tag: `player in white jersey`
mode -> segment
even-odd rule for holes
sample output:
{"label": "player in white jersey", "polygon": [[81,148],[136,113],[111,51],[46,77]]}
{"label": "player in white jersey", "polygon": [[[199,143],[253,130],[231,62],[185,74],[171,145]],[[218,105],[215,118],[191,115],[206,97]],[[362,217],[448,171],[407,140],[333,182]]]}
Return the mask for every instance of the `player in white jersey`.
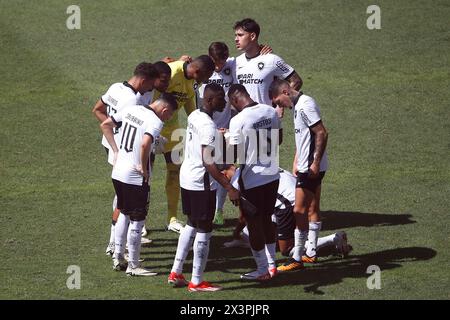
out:
{"label": "player in white jersey", "polygon": [[[91,111],[98,120],[101,123],[111,116],[119,111],[125,106],[139,104],[140,98],[143,95],[147,92],[153,89],[154,84],[159,76],[158,72],[151,63],[143,62],[136,66],[133,77],[127,81],[120,83],[116,83],[110,86],[106,93],[99,99]],[[113,202],[112,224],[111,225],[110,239],[106,251],[106,255],[112,255],[114,251],[114,232],[117,219],[119,215],[119,211],[116,207],[117,198],[115,195]],[[107,152],[108,158],[108,162],[112,165],[113,157],[112,159],[113,153],[109,151],[111,147],[103,135],[102,144]],[[116,128],[114,132],[116,138],[120,130]]]}
{"label": "player in white jersey", "polygon": [[[293,89],[299,90],[302,85],[302,80],[295,70],[281,58],[274,54],[261,55],[261,47],[258,42],[258,38],[260,33],[260,26],[252,19],[246,18],[234,24],[236,49],[245,52],[236,58],[236,77],[237,82],[244,85],[249,93],[251,98],[255,101],[263,104],[272,105],[271,101],[268,94],[268,89],[274,78],[287,79]],[[284,109],[276,108],[280,118]]]}
{"label": "player in white jersey", "polygon": [[[208,49],[208,53],[214,62],[215,66],[215,70],[213,74],[209,79],[208,82],[199,87],[197,94],[197,103],[200,108],[203,104],[203,96],[206,85],[210,83],[215,83],[220,85],[224,89],[226,102],[226,106],[222,112],[215,112],[213,115],[213,120],[220,132],[223,133],[228,129],[230,120],[234,116],[235,112],[231,107],[228,100],[227,93],[229,88],[235,81],[234,77],[235,71],[235,58],[229,56],[229,51],[227,45],[222,42],[212,42]],[[224,225],[223,212],[223,208],[227,193],[225,189],[220,185],[217,186],[216,203],[216,210],[213,223],[219,225]],[[226,154],[226,143],[222,137],[223,154]]]}
{"label": "player in white jersey", "polygon": [[[149,157],[152,146],[155,140],[160,134],[164,122],[170,118],[177,107],[177,102],[173,96],[165,94],[148,106],[136,105],[127,106],[107,119],[101,124],[101,128],[111,148],[113,159],[112,181],[117,195],[117,207],[120,211],[115,230],[115,247],[113,259],[113,269],[122,271],[127,266],[126,275],[152,276],[157,274],[149,270],[141,267],[139,262],[142,230],[148,210],[149,192],[149,182],[151,175],[151,168],[149,164]],[[114,137],[113,128],[122,127],[119,133],[118,144]],[[128,266],[124,256],[126,242],[128,242],[129,259]]]}
{"label": "player in white jersey", "polygon": [[[240,186],[240,191],[245,198],[257,208],[252,212],[244,208],[243,212],[248,226],[251,249],[257,265],[257,270],[240,276],[242,279],[255,280],[267,280],[271,278],[270,274],[276,267],[275,262],[276,238],[275,229],[271,221],[271,217],[275,203],[279,180],[278,165],[278,145],[281,141],[280,126],[280,121],[273,107],[255,102],[250,97],[244,86],[240,84],[235,84],[230,87],[228,94],[231,104],[240,112],[230,121],[229,138],[229,144],[237,146],[238,161],[241,165]],[[270,260],[267,259],[266,250],[269,252]]]}
{"label": "player in white jersey", "polygon": [[[224,133],[229,127],[230,119],[235,115],[236,111],[230,107],[227,95],[229,87],[234,83],[236,83],[235,74],[235,58],[229,56],[229,47],[223,42],[212,42],[208,49],[208,53],[215,65],[215,70],[213,74],[209,79],[208,82],[199,87],[197,94],[197,107],[202,107],[203,94],[205,86],[210,83],[216,83],[222,86],[225,92],[225,98],[227,103],[223,112],[215,112],[213,115],[213,120],[221,133]],[[223,210],[227,192],[218,184],[217,192],[215,217],[214,218],[213,223],[219,225],[224,225]],[[261,53],[262,54],[272,53],[272,49],[268,46],[262,46]],[[226,155],[226,144],[223,138],[223,154]]]}
{"label": "player in white jersey", "polygon": [[239,200],[239,193],[220,172],[215,162],[215,151],[218,135],[217,128],[212,120],[213,112],[223,110],[225,106],[224,91],[220,85],[212,83],[205,87],[203,107],[192,112],[188,118],[187,134],[183,161],[180,171],[180,182],[183,212],[187,217],[187,223],[180,233],[174,263],[168,278],[168,283],[178,286],[186,286],[187,282],[182,274],[183,264],[193,243],[193,266],[192,277],[187,289],[192,292],[199,291],[216,291],[222,288],[202,280],[208,256],[210,239],[212,232],[212,221],[214,217],[216,192],[216,182],[220,183],[228,192],[230,199],[237,204]]}
{"label": "player in white jersey", "polygon": [[[294,108],[294,120],[296,151],[293,166],[293,173],[297,178],[294,212],[296,221],[294,256],[283,265],[278,267],[278,271],[288,271],[302,268],[302,256],[307,238],[309,243],[305,258],[310,258],[310,262],[315,262],[317,239],[321,224],[319,216],[321,188],[321,183],[328,166],[326,147],[328,135],[321,118],[319,107],[313,98],[291,88],[286,80],[277,79],[271,85],[269,89],[272,102],[282,108]],[[313,210],[312,220],[308,227],[308,213]]]}
{"label": "player in white jersey", "polygon": [[[296,225],[293,210],[295,202],[296,177],[286,170],[280,168],[280,181],[277,193],[277,199],[272,217],[272,221],[276,224],[277,234],[277,240],[280,252],[285,256],[288,257],[293,253],[292,250],[294,246],[294,236]],[[317,238],[317,251],[322,248],[329,247],[333,247],[337,254],[345,258],[352,249],[347,242],[347,234],[343,231],[339,231],[328,236]],[[245,224],[245,220],[240,218],[240,223],[237,224],[233,232],[233,240],[229,242],[224,243],[224,247],[228,248],[239,247],[248,247],[248,230]],[[233,165],[222,172],[231,182],[235,188],[239,188],[237,179],[240,173],[240,169],[236,169]],[[307,250],[310,245],[308,241],[305,245]],[[305,259],[303,262],[311,263],[311,261]],[[303,255],[302,259],[307,257]]]}

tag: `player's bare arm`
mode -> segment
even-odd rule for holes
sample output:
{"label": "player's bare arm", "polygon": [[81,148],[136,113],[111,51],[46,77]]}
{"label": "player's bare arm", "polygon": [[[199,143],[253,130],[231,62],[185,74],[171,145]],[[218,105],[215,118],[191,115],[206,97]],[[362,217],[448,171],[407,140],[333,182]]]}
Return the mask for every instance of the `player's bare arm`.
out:
{"label": "player's bare arm", "polygon": [[292,173],[296,178],[297,176],[297,169],[298,155],[296,150],[294,157],[292,168]]}
{"label": "player's bare arm", "polygon": [[109,117],[100,124],[100,127],[107,141],[111,147],[114,154],[113,166],[115,163],[117,158],[118,150],[114,137],[114,133],[113,130],[116,126],[116,125],[113,120]]}
{"label": "player's bare arm", "polygon": [[202,146],[202,152],[203,164],[205,168],[208,172],[219,184],[223,186],[225,190],[227,190],[230,200],[236,207],[239,203],[240,193],[237,189],[233,187],[228,179],[223,175],[221,173],[214,162],[212,158],[213,152],[213,148],[206,146]]}
{"label": "player's bare arm", "polygon": [[[183,55],[177,60],[179,61],[192,62],[192,57],[188,55]],[[173,58],[171,57],[165,57],[161,60],[166,63],[170,63],[176,61],[178,61]]]}
{"label": "player's bare arm", "polygon": [[153,141],[153,137],[149,134],[146,133],[143,138],[142,140],[140,153],[141,157],[141,163],[139,168],[138,169],[143,176],[144,180],[147,184],[149,177],[149,173],[147,164],[149,163],[149,157],[150,151]]}
{"label": "player's bare arm", "polygon": [[107,107],[100,98],[95,105],[92,110],[92,112],[99,122],[102,123],[108,118],[107,113]]}
{"label": "player's bare arm", "polygon": [[315,138],[315,142],[314,159],[309,169],[310,174],[313,178],[319,175],[320,164],[321,160],[326,148],[328,136],[328,134],[321,120],[314,125],[310,129],[314,132]]}
{"label": "player's bare arm", "polygon": [[295,70],[286,80],[289,82],[291,88],[292,88],[297,91],[299,91],[302,86],[303,82],[301,78]]}

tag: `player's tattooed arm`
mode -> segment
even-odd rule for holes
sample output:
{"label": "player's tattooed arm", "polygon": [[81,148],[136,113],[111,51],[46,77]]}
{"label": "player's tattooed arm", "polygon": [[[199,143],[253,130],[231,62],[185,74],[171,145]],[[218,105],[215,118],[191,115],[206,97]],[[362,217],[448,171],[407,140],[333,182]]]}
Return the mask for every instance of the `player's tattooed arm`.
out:
{"label": "player's tattooed arm", "polygon": [[321,160],[326,148],[328,137],[328,133],[321,120],[309,128],[314,132],[315,138],[315,143],[314,158],[313,162],[310,167],[309,173],[313,178],[318,176],[320,168],[320,164]]}

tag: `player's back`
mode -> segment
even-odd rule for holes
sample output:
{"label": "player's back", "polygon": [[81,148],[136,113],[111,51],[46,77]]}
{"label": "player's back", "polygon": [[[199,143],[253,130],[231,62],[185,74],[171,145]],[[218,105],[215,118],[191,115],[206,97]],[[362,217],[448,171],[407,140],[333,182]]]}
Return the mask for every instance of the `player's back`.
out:
{"label": "player's back", "polygon": [[273,106],[255,103],[243,109],[239,114],[232,118],[230,125],[230,144],[239,145],[238,150],[238,160],[240,164],[246,164],[242,175],[245,188],[248,189],[268,183],[279,178],[278,169],[278,142],[280,125],[280,121]]}
{"label": "player's back", "polygon": [[209,146],[214,147],[217,139],[217,129],[212,119],[207,113],[197,109],[189,115],[186,133],[186,140],[185,145],[184,160],[181,166],[180,173],[180,186],[185,189],[190,190],[213,190],[217,188],[214,180],[209,174],[204,166],[202,154],[202,146]]}
{"label": "player's back", "polygon": [[[138,92],[136,92],[132,86],[128,84],[125,80],[124,82],[115,83],[111,85],[107,91],[101,98],[102,102],[106,105],[107,110],[106,111],[108,117],[114,115],[123,108],[127,106],[136,104],[138,97]],[[103,135],[102,140],[102,144],[105,148],[109,149],[111,148],[105,137]],[[119,131],[119,127],[114,130],[116,141],[117,144],[117,135]],[[108,162],[112,164],[112,157],[108,156]]]}
{"label": "player's back", "polygon": [[161,131],[163,124],[162,122],[152,109],[141,105],[133,105],[125,108],[112,117],[117,123],[121,123],[121,129],[118,138],[118,142],[117,146],[119,150],[117,160],[112,173],[112,178],[130,184],[141,185],[143,181],[143,177],[139,172],[138,167],[141,162],[141,146],[144,135],[147,134],[151,135],[153,139],[153,143]]}
{"label": "player's back", "polygon": [[110,116],[118,112],[122,108],[128,105],[132,105],[136,103],[136,101],[138,94],[134,89],[134,88],[129,85],[128,82],[122,82],[118,83],[111,85],[105,94],[100,98],[107,107],[107,115]]}

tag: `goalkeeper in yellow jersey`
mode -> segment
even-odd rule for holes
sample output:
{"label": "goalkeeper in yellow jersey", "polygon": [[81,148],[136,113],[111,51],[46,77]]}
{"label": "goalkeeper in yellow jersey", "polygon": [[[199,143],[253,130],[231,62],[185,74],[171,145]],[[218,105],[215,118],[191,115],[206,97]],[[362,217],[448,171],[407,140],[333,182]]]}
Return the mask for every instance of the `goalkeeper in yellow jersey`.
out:
{"label": "goalkeeper in yellow jersey", "polygon": [[[166,184],[165,188],[166,192],[168,209],[167,224],[167,230],[173,231],[179,233],[184,226],[177,220],[177,211],[180,194],[179,177],[180,163],[180,152],[183,150],[179,140],[183,135],[186,124],[180,124],[178,113],[181,108],[184,108],[187,115],[196,109],[196,95],[195,91],[196,87],[207,81],[211,76],[215,67],[214,63],[208,55],[201,55],[190,62],[184,61],[176,61],[169,63],[171,70],[171,77],[169,85],[166,91],[176,97],[178,104],[178,108],[171,120],[166,122],[161,134],[159,152],[163,153],[166,163]],[[152,99],[155,100],[159,97],[160,93],[156,91]],[[163,146],[163,141],[167,141],[164,145]],[[183,131],[176,130],[181,128]]]}

